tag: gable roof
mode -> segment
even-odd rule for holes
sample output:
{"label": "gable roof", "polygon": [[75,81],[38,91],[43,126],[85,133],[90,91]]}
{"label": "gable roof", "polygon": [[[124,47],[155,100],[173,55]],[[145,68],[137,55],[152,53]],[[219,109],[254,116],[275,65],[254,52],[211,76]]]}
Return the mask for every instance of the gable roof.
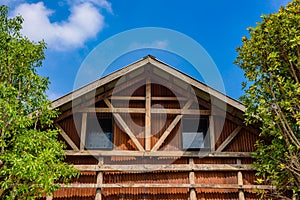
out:
{"label": "gable roof", "polygon": [[150,64],[167,73],[182,80],[182,77],[184,77],[183,81],[200,90],[221,101],[243,113],[244,113],[246,109],[244,105],[222,93],[191,77],[158,60],[152,56],[148,55],[140,60],[129,65],[121,69],[110,74],[80,88],[68,94],[57,99],[52,102],[52,108],[59,108],[66,104],[67,104],[78,98],[91,92],[102,86],[120,78],[123,76],[148,64]]}

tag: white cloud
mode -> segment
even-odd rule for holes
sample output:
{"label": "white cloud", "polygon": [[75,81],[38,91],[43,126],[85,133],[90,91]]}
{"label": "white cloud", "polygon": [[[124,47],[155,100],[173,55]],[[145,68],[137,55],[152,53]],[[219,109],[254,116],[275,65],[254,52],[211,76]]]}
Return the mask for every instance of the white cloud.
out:
{"label": "white cloud", "polygon": [[104,8],[110,12],[112,13],[112,10],[111,3],[106,0],[69,0],[69,4],[71,5],[75,3],[76,4],[84,3],[89,2],[94,4],[100,7]]}
{"label": "white cloud", "polygon": [[101,13],[99,7],[105,8],[110,12],[112,11],[111,6],[106,0],[78,0],[70,6],[70,14],[67,20],[58,22],[51,22],[49,18],[55,11],[46,8],[43,2],[39,2],[34,4],[23,3],[16,7],[12,12],[13,16],[20,15],[24,18],[23,28],[22,33],[32,40],[37,41],[44,39],[48,45],[48,47],[58,50],[65,50],[71,48],[75,48],[83,46],[88,39],[93,38],[102,30],[105,24],[104,17]]}

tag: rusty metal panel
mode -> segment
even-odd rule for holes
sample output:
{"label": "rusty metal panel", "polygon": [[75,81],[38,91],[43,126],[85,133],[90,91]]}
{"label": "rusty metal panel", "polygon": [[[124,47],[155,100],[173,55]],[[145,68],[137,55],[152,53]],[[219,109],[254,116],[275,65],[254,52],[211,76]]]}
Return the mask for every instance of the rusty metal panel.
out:
{"label": "rusty metal panel", "polygon": [[[237,173],[235,172],[195,172],[195,183],[202,184],[237,184]],[[215,193],[213,192],[222,193],[228,193],[235,192],[238,190],[236,189],[221,189],[223,190],[218,189],[202,188],[204,189],[198,188],[197,191],[203,193]]]}
{"label": "rusty metal panel", "polygon": [[243,129],[241,131],[233,140],[225,149],[225,151],[233,151],[238,152],[236,151],[243,152],[251,152],[255,151],[255,147],[254,145],[255,143],[258,139],[258,135],[253,134]]}
{"label": "rusty metal panel", "polygon": [[71,164],[84,165],[86,165],[91,164],[91,165],[99,163],[98,162],[98,161],[95,157],[91,156],[67,156],[65,161]]}
{"label": "rusty metal panel", "polygon": [[225,118],[225,122],[223,121],[224,119],[216,116],[215,118],[214,116],[215,126],[215,135],[219,137],[217,138],[216,139],[216,143],[215,148],[217,149],[227,138],[237,126],[236,124],[226,119]]}
{"label": "rusty metal panel", "polygon": [[238,200],[239,198],[238,199],[238,194],[237,192],[225,193],[219,192],[218,194],[217,192],[211,193],[207,193],[201,192],[201,191],[197,189],[197,199],[200,200]]}
{"label": "rusty metal panel", "polygon": [[[60,199],[58,198],[65,199],[69,199],[67,198],[74,199],[85,199],[94,198],[96,193],[96,188],[62,188],[59,190],[54,192],[54,196],[53,194],[54,199]],[[81,198],[84,197],[86,198]]]}
{"label": "rusty metal panel", "polygon": [[197,164],[236,164],[236,159],[234,158],[211,158],[206,157],[202,158],[194,158],[194,163]]}
{"label": "rusty metal panel", "polygon": [[261,199],[258,195],[254,190],[252,190],[249,192],[245,191],[244,194],[246,200],[261,200]]}
{"label": "rusty metal panel", "polygon": [[136,195],[132,194],[125,194],[120,191],[118,194],[110,194],[109,191],[104,191],[106,190],[102,191],[105,193],[102,199],[105,200],[139,200],[143,199],[152,200],[165,200],[169,199],[176,200],[185,200],[189,199],[189,195],[188,192],[187,192],[172,194],[156,193],[158,194],[145,193],[141,193]]}
{"label": "rusty metal panel", "polygon": [[163,183],[176,184],[180,183],[185,184],[183,183],[188,183],[188,172],[174,172],[170,173],[164,172],[159,173],[159,172],[138,173],[133,173],[115,172],[105,172],[104,174],[104,178],[103,182],[106,183],[117,183],[122,184],[127,183],[125,184],[136,183]]}
{"label": "rusty metal panel", "polygon": [[[79,147],[80,141],[79,131],[81,130],[81,115],[77,113],[78,114],[73,114],[73,115],[59,122],[59,124],[67,134],[77,147]],[[67,149],[71,149],[72,148],[68,145]],[[63,141],[64,141],[61,136],[60,135],[60,139]]]}
{"label": "rusty metal panel", "polygon": [[253,185],[257,184],[256,179],[259,177],[255,176],[255,172],[253,171],[246,171],[242,173],[243,175],[243,184],[248,185]]}
{"label": "rusty metal panel", "polygon": [[[176,116],[177,115],[163,114],[152,114],[151,120],[152,120],[151,126],[152,134],[153,135],[151,139],[151,148],[153,147],[162,135],[172,122]],[[167,151],[174,150],[181,150],[181,144],[180,123],[178,123],[171,132],[162,145],[159,150],[163,150]]]}

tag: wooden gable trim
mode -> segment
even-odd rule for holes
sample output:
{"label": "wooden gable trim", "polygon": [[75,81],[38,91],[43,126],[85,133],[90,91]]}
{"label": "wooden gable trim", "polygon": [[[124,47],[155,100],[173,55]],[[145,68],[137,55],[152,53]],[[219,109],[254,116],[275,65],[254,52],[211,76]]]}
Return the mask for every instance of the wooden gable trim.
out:
{"label": "wooden gable trim", "polygon": [[[73,113],[81,111],[87,107],[104,99],[105,98],[110,98],[113,93],[114,92],[118,92],[128,87],[126,84],[123,84],[123,85],[117,88],[110,89],[109,91],[105,91],[102,93],[96,96],[96,97],[85,102],[83,104],[77,105],[71,110],[66,111],[60,115],[56,121],[60,121],[72,115]],[[144,80],[144,78],[142,77],[138,77],[130,82],[132,83],[130,84],[134,84]],[[88,110],[85,112],[89,112],[89,110]]]}
{"label": "wooden gable trim", "polygon": [[164,63],[150,57],[149,62],[156,67],[180,79],[182,79],[187,83],[211,95],[234,107],[242,111],[243,112],[245,112],[246,109],[244,105],[243,105],[237,101],[228,97],[220,92],[194,79],[171,67]]}
{"label": "wooden gable trim", "polygon": [[70,102],[75,99],[80,97],[81,96],[94,90],[97,88],[102,86],[116,79],[121,77],[126,74],[132,71],[149,63],[149,60],[144,58],[134,63],[111,74],[91,83],[68,94],[52,102],[52,108],[57,108],[68,102]]}
{"label": "wooden gable trim", "polygon": [[230,98],[218,91],[213,89],[202,83],[201,83],[194,79],[171,67],[166,64],[159,61],[149,56],[148,56],[143,59],[134,63],[111,74],[94,82],[83,87],[71,93],[52,102],[52,108],[56,108],[81,96],[96,89],[97,88],[102,86],[132,71],[149,63],[162,70],[169,74],[170,74],[203,91],[215,97],[241,111],[245,112],[246,108],[242,104],[235,100]]}

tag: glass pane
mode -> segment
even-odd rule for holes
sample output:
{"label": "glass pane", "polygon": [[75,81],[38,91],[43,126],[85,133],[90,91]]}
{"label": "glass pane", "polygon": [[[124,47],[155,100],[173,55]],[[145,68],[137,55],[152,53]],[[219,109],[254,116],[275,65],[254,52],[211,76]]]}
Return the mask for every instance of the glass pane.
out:
{"label": "glass pane", "polygon": [[183,134],[182,132],[183,140],[183,149],[195,149],[204,148],[204,136],[203,132],[184,132]]}
{"label": "glass pane", "polygon": [[182,148],[185,150],[195,150],[200,149],[207,148],[209,144],[209,135],[207,134],[208,128],[208,119],[206,118],[184,118],[182,121]]}
{"label": "glass pane", "polygon": [[113,133],[112,132],[112,119],[108,118],[88,118],[87,127],[86,138],[85,147],[88,149],[113,149],[112,138]]}
{"label": "glass pane", "polygon": [[112,137],[111,139],[112,133],[98,132],[89,132],[88,134],[87,132],[86,144],[86,148],[89,149],[111,149],[112,147],[112,141],[111,143]]}

